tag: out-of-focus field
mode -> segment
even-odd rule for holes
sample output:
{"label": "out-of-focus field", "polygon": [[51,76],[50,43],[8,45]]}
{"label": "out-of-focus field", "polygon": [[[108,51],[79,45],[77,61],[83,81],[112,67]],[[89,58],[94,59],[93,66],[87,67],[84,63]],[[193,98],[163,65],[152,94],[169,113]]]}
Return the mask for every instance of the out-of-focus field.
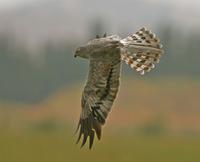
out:
{"label": "out-of-focus field", "polygon": [[81,93],[83,86],[70,87],[64,88],[40,103],[31,105],[30,104],[0,103],[0,162],[69,162],[79,162],[100,161],[119,162],[123,161],[127,162],[131,161],[144,162],[196,162],[200,161],[200,108],[199,104],[200,88],[199,80],[175,79],[171,80],[167,79],[147,80],[145,78],[141,80],[126,79],[122,81],[120,91],[117,99],[110,115],[103,130],[103,139],[99,142],[95,140],[94,149],[90,151],[86,148],[80,150],[78,146],[74,144],[76,139],[74,133],[81,109],[80,104]]}
{"label": "out-of-focus field", "polygon": [[10,133],[7,132],[0,135],[0,161],[5,162],[90,162],[94,161],[99,162],[103,161],[116,162],[134,162],[132,161],[142,162],[196,162],[200,161],[200,138],[178,137],[168,137],[160,136],[156,137],[138,136],[131,134],[124,133],[123,135],[115,134],[110,135],[106,134],[101,143],[97,142],[93,150],[85,149],[79,149],[74,143],[74,139],[69,132],[45,133],[23,133],[22,135]]}

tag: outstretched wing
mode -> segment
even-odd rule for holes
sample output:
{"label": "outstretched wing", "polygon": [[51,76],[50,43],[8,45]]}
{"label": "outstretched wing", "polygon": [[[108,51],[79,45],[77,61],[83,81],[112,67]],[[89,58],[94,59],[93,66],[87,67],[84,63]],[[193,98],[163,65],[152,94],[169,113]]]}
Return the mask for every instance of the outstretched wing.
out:
{"label": "outstretched wing", "polygon": [[90,61],[88,81],[87,82],[82,95],[82,111],[79,122],[77,130],[79,130],[79,134],[77,144],[83,134],[83,139],[81,147],[86,143],[88,136],[89,138],[89,148],[91,148],[93,144],[95,133],[96,133],[98,139],[102,138],[101,137],[101,127],[105,122],[107,116],[111,109],[114,100],[115,100],[119,85],[120,69],[121,65],[121,61],[120,52],[114,54],[110,57],[106,59],[99,56],[95,58],[91,58]]}
{"label": "outstretched wing", "polygon": [[121,40],[121,42],[124,46],[122,54],[122,60],[123,60],[134,69],[143,75],[146,72],[148,72],[155,67],[155,63],[159,63],[159,60],[161,56],[164,52],[162,45],[159,40],[154,33],[153,33],[145,28],[143,28],[136,32],[137,33],[131,35],[126,38]]}

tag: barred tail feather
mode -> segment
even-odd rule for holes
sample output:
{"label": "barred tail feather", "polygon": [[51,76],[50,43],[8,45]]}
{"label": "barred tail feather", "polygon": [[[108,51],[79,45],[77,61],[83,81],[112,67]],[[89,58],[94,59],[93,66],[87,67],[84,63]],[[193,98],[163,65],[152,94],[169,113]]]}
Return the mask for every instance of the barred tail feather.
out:
{"label": "barred tail feather", "polygon": [[131,35],[126,38],[121,40],[121,42],[124,46],[123,52],[122,52],[121,56],[122,60],[126,62],[130,67],[134,69],[142,75],[150,71],[154,68],[156,63],[160,63],[159,62],[161,56],[164,52],[162,45],[161,43],[160,45],[160,40],[157,38],[155,34],[145,28],[143,28],[136,32],[137,33]]}

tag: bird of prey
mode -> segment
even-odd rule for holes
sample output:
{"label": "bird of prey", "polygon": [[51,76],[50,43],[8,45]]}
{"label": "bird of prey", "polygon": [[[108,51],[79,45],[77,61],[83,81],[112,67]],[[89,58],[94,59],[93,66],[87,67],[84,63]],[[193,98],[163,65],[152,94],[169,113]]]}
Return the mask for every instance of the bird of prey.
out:
{"label": "bird of prey", "polygon": [[95,135],[95,133],[97,137],[100,141],[101,135],[101,128],[105,121],[110,111],[117,94],[119,88],[121,67],[122,61],[129,65],[132,69],[136,70],[139,74],[143,75],[147,72],[151,71],[155,67],[155,63],[158,63],[161,56],[164,52],[162,45],[156,35],[146,28],[142,28],[137,32],[123,39],[116,35],[106,36],[106,34],[101,38],[98,36],[94,39],[90,41],[84,46],[77,48],[74,57],[78,56],[85,59],[89,60],[89,70],[88,79],[85,86],[82,94],[82,98],[81,102],[82,110],[79,121],[77,131],[79,131],[79,135],[77,140],[77,144],[83,135],[83,138],[81,147],[84,146],[89,136],[89,147],[91,150]]}

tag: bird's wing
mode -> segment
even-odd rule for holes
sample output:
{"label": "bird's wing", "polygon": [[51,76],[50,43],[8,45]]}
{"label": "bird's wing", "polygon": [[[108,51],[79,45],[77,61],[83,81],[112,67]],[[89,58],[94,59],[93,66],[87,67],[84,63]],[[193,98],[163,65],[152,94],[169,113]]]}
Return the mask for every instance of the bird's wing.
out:
{"label": "bird's wing", "polygon": [[143,28],[136,32],[137,33],[131,35],[126,38],[121,40],[121,42],[124,46],[123,50],[122,51],[122,60],[123,60],[134,69],[143,75],[146,72],[148,72],[155,67],[155,63],[159,63],[159,60],[161,56],[164,52],[162,45],[159,40],[154,33],[153,33],[145,28]]}
{"label": "bird's wing", "polygon": [[120,53],[115,55],[109,59],[102,58],[99,56],[98,58],[94,58],[90,60],[89,73],[88,79],[82,95],[82,111],[79,122],[78,126],[77,131],[79,130],[79,134],[77,142],[78,143],[82,135],[83,135],[83,139],[81,147],[86,143],[88,136],[89,138],[89,147],[91,148],[93,144],[95,133],[96,133],[98,139],[102,138],[101,137],[101,127],[105,122],[105,120],[107,116],[111,109],[113,102],[115,99],[118,91],[120,74],[121,60]]}

